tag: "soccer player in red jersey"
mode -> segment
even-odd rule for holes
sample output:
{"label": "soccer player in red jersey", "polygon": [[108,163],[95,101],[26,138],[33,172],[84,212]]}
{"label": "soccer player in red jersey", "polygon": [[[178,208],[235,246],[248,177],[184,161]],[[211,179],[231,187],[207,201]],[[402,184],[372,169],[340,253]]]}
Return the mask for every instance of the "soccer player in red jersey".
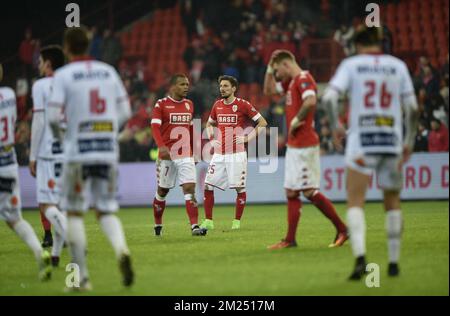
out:
{"label": "soccer player in red jersey", "polygon": [[[277,249],[296,246],[296,232],[301,213],[302,203],[300,199],[301,193],[317,207],[335,225],[337,232],[336,237],[330,247],[340,246],[348,239],[346,226],[339,217],[330,201],[319,191],[320,183],[320,167],[319,138],[314,128],[314,117],[317,100],[316,93],[316,84],[311,74],[301,69],[297,63],[293,54],[288,51],[280,50],[273,53],[266,73],[264,85],[264,93],[268,95],[286,93],[286,110],[287,125],[289,132],[287,146],[285,172],[285,186],[288,203],[288,231],[286,237],[280,242],[268,248]],[[281,80],[281,84],[276,82]]]}
{"label": "soccer player in red jersey", "polygon": [[[267,122],[255,108],[247,101],[236,97],[235,94],[238,88],[238,83],[237,79],[231,76],[221,76],[218,81],[220,88],[221,99],[214,104],[207,124],[207,130],[209,138],[215,142],[215,151],[208,170],[205,181],[204,205],[206,218],[201,227],[212,230],[214,226],[212,218],[214,202],[214,187],[224,190],[227,188],[235,189],[237,193],[235,216],[232,225],[232,229],[240,229],[240,221],[245,208],[246,200],[247,158],[247,153],[245,148],[245,144],[252,140],[267,126]],[[246,124],[250,120],[256,123],[256,128],[252,128],[247,133]]]}
{"label": "soccer player in red jersey", "polygon": [[155,226],[155,235],[160,236],[162,232],[162,218],[166,203],[166,197],[170,190],[176,186],[177,179],[183,190],[186,205],[186,209],[190,222],[193,236],[202,236],[206,235],[206,229],[198,227],[198,208],[195,196],[196,176],[195,162],[193,157],[192,138],[192,123],[194,108],[193,101],[186,99],[189,89],[189,80],[184,74],[176,74],[171,78],[169,96],[157,101],[153,111],[151,125],[154,138],[159,150],[159,157],[157,165],[158,188],[153,203]]}

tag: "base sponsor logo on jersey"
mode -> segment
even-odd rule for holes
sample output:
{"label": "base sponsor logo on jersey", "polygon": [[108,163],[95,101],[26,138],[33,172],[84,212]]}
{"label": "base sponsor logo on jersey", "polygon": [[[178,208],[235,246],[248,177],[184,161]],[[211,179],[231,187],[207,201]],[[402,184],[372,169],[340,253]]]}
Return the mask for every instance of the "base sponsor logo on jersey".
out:
{"label": "base sponsor logo on jersey", "polygon": [[236,114],[220,114],[217,116],[218,122],[219,124],[223,124],[236,125],[238,121],[238,115]]}
{"label": "base sponsor logo on jersey", "polygon": [[170,123],[173,124],[180,125],[184,125],[190,123],[192,119],[192,115],[189,113],[170,113]]}

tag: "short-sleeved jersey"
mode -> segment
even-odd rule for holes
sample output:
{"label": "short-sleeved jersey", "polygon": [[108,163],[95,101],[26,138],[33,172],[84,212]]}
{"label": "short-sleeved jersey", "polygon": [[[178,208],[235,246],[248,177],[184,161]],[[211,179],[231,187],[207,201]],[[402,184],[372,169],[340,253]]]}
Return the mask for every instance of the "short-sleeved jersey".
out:
{"label": "short-sleeved jersey", "polygon": [[400,154],[402,150],[403,138],[402,107],[402,98],[409,97],[415,97],[413,84],[405,63],[397,58],[389,55],[379,54],[365,54],[351,57],[344,60],[339,66],[334,76],[330,82],[330,88],[335,89],[342,93],[349,92],[350,102],[349,129],[349,138],[358,148],[347,148],[347,150],[357,150],[361,153],[381,153]]}
{"label": "short-sleeved jersey", "polygon": [[[286,95],[286,105],[285,107],[287,123],[287,129],[290,129],[291,122],[300,110],[305,99],[311,96],[315,96],[317,92],[316,82],[308,71],[302,71],[300,74],[291,80],[282,84],[283,89]],[[287,144],[289,147],[300,148],[316,146],[320,143],[319,138],[315,130],[314,124],[315,108],[309,112],[303,124],[298,128],[293,136],[289,135]]]}
{"label": "short-sleeved jersey", "polygon": [[5,87],[0,87],[0,174],[5,176],[8,174],[7,170],[17,167],[17,160],[14,148],[15,136],[15,126],[17,114],[16,101],[15,93],[11,88]]}
{"label": "short-sleeved jersey", "polygon": [[217,140],[221,142],[221,154],[225,154],[236,153],[245,151],[245,145],[243,144],[236,145],[235,142],[236,136],[245,136],[249,132],[244,130],[248,127],[249,120],[256,122],[261,116],[259,112],[252,106],[252,104],[245,100],[240,98],[236,98],[233,102],[227,104],[224,99],[217,100],[212,108],[209,119],[210,123],[215,123],[220,133],[216,133]]}
{"label": "short-sleeved jersey", "polygon": [[66,118],[67,124],[63,145],[64,149],[64,157],[68,162],[114,162],[118,160],[118,144],[117,140],[120,120],[130,116],[130,107],[127,93],[119,76],[113,67],[103,62],[90,60],[76,60],[57,70],[54,75],[52,94],[48,105],[60,107]]}
{"label": "short-sleeved jersey", "polygon": [[168,97],[158,100],[155,105],[152,114],[152,119],[151,124],[159,124],[160,126],[162,140],[169,149],[172,154],[172,157],[181,158],[192,157],[192,149],[191,130],[194,111],[194,105],[191,100],[185,99],[178,101],[168,96]]}
{"label": "short-sleeved jersey", "polygon": [[53,135],[48,118],[48,104],[52,88],[53,77],[47,77],[38,80],[34,83],[32,88],[33,108],[34,113],[38,112],[42,112],[44,116],[44,129],[38,151],[38,158],[47,159],[62,159],[62,148],[60,142]]}

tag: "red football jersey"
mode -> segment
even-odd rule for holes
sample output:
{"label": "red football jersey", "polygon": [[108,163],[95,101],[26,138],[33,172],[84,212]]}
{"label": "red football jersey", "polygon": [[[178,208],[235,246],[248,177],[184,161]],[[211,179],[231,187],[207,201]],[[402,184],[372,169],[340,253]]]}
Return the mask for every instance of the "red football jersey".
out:
{"label": "red football jersey", "polygon": [[220,99],[214,104],[209,118],[210,122],[217,124],[217,127],[220,132],[220,136],[216,135],[221,143],[221,154],[225,154],[236,153],[245,151],[245,144],[235,145],[234,143],[236,136],[243,136],[248,134],[248,131],[244,132],[249,120],[256,121],[261,117],[260,113],[247,101],[240,98],[235,98],[235,100],[229,104],[226,104],[224,99]]}
{"label": "red football jersey", "polygon": [[[161,133],[162,139],[172,154],[172,158],[183,158],[192,156],[192,144],[190,131],[192,123],[194,108],[192,100],[184,99],[178,102],[170,97],[166,97],[157,101],[153,110],[151,124],[157,124],[161,125]],[[189,141],[180,141],[184,135],[189,135]]]}
{"label": "red football jersey", "polygon": [[[289,82],[285,82],[282,84],[283,88],[286,93],[286,107],[285,107],[287,122],[287,128],[290,129],[291,121],[298,113],[302,106],[304,100],[309,96],[317,94],[317,87],[314,79],[308,71],[302,71],[301,74],[294,78]],[[308,113],[303,125],[298,128],[294,136],[289,135],[287,146],[292,147],[299,148],[316,146],[320,144],[319,137],[314,128],[314,123],[315,109]]]}

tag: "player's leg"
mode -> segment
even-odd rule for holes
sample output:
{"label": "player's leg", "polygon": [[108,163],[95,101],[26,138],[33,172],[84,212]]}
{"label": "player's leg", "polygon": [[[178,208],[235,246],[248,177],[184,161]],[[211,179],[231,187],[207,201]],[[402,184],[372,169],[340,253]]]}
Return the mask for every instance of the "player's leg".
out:
{"label": "player's leg", "polygon": [[162,218],[165,210],[166,204],[166,199],[168,192],[169,194],[170,189],[174,187],[176,182],[177,168],[173,161],[163,160],[157,161],[157,176],[158,186],[157,191],[154,198],[153,204],[154,226],[155,236],[161,236],[162,232],[163,224]]}
{"label": "player's leg", "polygon": [[63,170],[61,193],[61,208],[67,210],[67,239],[71,256],[71,262],[77,265],[79,269],[80,285],[78,288],[66,288],[66,291],[86,291],[91,290],[91,285],[89,279],[89,274],[86,259],[86,250],[87,242],[83,214],[88,211],[87,194],[89,191],[89,181],[84,178],[81,164],[75,163],[65,163]]}
{"label": "player's leg", "polygon": [[322,212],[322,214],[326,217],[332,222],[336,229],[336,236],[333,242],[328,247],[339,247],[343,245],[348,238],[347,230],[346,226],[337,213],[331,201],[317,189],[309,189],[304,191],[303,192],[304,196],[317,208]]}
{"label": "player's leg", "polygon": [[352,250],[353,254],[356,259],[355,267],[349,279],[352,280],[360,280],[366,271],[366,242],[365,238],[366,232],[366,227],[364,211],[365,197],[370,179],[369,173],[365,172],[363,168],[359,168],[359,171],[354,168],[350,167],[347,170],[347,222],[349,231]]}
{"label": "player's leg", "polygon": [[226,169],[224,161],[224,155],[214,154],[209,166],[205,179],[204,203],[205,215],[205,219],[202,223],[200,227],[205,229],[210,230],[214,229],[213,214],[214,202],[215,204],[214,195],[214,188],[218,188],[223,191],[228,185],[226,174]]}
{"label": "player's leg", "polygon": [[379,183],[384,192],[384,208],[386,212],[386,220],[385,225],[387,233],[388,255],[389,259],[388,274],[390,276],[396,276],[400,274],[399,265],[401,242],[401,237],[403,229],[403,222],[400,198],[400,193],[402,186],[402,173],[400,165],[400,157],[385,157],[382,160],[377,171]]}
{"label": "player's leg", "polygon": [[235,189],[237,193],[235,208],[235,217],[232,223],[232,229],[240,229],[240,223],[246,204],[247,197],[246,192],[247,168],[247,152],[240,152],[242,153],[237,153],[228,156],[231,157],[231,161],[226,162],[228,180],[230,187]]}
{"label": "player's leg", "polygon": [[287,233],[284,239],[280,242],[269,247],[270,250],[274,250],[279,249],[293,247],[297,246],[296,240],[296,236],[297,228],[301,215],[301,211],[302,203],[300,199],[300,191],[296,190],[286,189],[286,193],[288,213],[287,215],[288,219],[288,228]]}
{"label": "player's leg", "polygon": [[37,166],[37,186],[38,190],[37,194],[37,198],[41,212],[53,226],[55,233],[54,242],[52,248],[52,262],[53,266],[58,266],[59,262],[59,258],[63,247],[67,229],[67,219],[60,210],[57,205],[59,202],[60,197],[59,184],[60,184],[59,179],[61,168],[60,163],[53,161],[39,160]]}
{"label": "player's leg", "polygon": [[45,215],[45,210],[39,206],[41,224],[44,231],[44,236],[42,242],[42,247],[47,248],[52,247],[53,245],[53,238],[51,230],[51,224],[48,220]]}
{"label": "player's leg", "polygon": [[301,156],[298,149],[288,148],[286,152],[285,167],[284,186],[286,190],[287,206],[288,230],[285,238],[280,242],[268,248],[271,249],[278,249],[296,246],[296,233],[299,220],[300,220],[302,203],[300,199],[300,193],[303,188],[303,183],[300,182],[302,171],[302,163]]}
{"label": "player's leg", "polygon": [[117,165],[112,164],[98,165],[93,166],[96,170],[91,180],[91,191],[96,211],[97,218],[103,231],[110,243],[114,251],[122,276],[123,286],[131,286],[134,280],[134,273],[132,268],[130,252],[127,244],[124,231],[120,220],[116,215],[119,209],[119,205],[116,197]]}
{"label": "player's leg", "polygon": [[30,224],[22,218],[21,211],[21,206],[18,179],[17,174],[16,176],[9,178],[0,177],[0,219],[3,219],[6,223],[32,251],[39,265],[39,278],[43,281],[50,279],[51,275],[50,256],[48,252],[43,249],[36,234]]}

